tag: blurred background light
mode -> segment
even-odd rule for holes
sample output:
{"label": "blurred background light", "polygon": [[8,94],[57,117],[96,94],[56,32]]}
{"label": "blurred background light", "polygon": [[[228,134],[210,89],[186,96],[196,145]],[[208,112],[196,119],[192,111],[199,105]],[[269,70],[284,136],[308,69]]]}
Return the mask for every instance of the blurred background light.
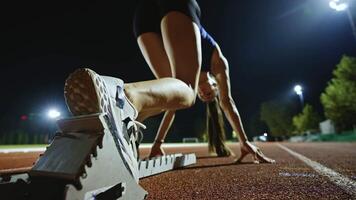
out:
{"label": "blurred background light", "polygon": [[302,93],[302,87],[300,85],[296,85],[294,88],[294,92],[295,91],[297,95],[301,95]]}
{"label": "blurred background light", "polygon": [[51,119],[56,119],[60,117],[61,115],[61,114],[58,110],[54,109],[50,109],[47,114],[47,116]]}
{"label": "blurred background light", "polygon": [[340,3],[339,0],[333,0],[329,2],[329,6],[333,9],[337,11],[342,11],[348,8],[348,4],[346,3]]}

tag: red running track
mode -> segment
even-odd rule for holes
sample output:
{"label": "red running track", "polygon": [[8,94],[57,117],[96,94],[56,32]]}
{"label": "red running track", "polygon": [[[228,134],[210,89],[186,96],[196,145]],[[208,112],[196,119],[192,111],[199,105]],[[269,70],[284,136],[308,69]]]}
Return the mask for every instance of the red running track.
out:
{"label": "red running track", "polygon": [[[208,154],[207,146],[165,148],[167,153],[184,153],[195,152],[198,158],[197,164],[181,169],[142,179],[140,183],[149,193],[148,199],[257,199],[356,199],[356,175],[356,143],[280,143],[285,147],[310,159],[317,162],[326,168],[331,169],[350,181],[351,186],[347,188],[338,185],[327,177],[321,174],[287,151],[281,148],[278,143],[258,143],[265,154],[276,160],[277,164],[253,164],[250,156],[245,159],[243,164],[233,164],[234,157],[222,158],[216,158]],[[0,170],[19,168],[24,171],[33,164],[40,152],[35,153],[0,153]],[[238,144],[229,145],[238,156],[239,154],[239,148]],[[145,148],[140,150],[143,157],[147,156],[149,149]]]}

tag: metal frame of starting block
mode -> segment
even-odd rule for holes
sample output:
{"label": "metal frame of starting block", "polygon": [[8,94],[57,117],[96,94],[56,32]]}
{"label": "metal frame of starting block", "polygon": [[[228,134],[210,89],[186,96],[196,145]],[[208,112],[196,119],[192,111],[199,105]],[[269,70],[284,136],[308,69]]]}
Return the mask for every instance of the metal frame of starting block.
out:
{"label": "metal frame of starting block", "polygon": [[[105,114],[94,114],[59,120],[57,123],[61,131],[55,136],[53,141],[46,150],[39,158],[30,171],[26,174],[15,175],[6,182],[0,182],[0,192],[5,199],[13,200],[20,200],[24,199],[35,200],[47,199],[60,200],[85,200],[116,199],[141,200],[146,198],[147,192],[136,182],[127,168],[115,142],[115,137],[109,129],[108,122]],[[147,177],[196,163],[196,159],[195,154],[172,154],[145,160],[139,161],[139,178]]]}

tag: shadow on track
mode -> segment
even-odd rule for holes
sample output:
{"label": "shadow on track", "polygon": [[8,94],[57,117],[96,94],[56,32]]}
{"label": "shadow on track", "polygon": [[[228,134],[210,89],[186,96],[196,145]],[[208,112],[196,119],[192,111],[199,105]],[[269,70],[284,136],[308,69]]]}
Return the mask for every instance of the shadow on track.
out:
{"label": "shadow on track", "polygon": [[[214,164],[210,165],[196,166],[189,167],[188,165],[188,167],[176,169],[177,170],[185,170],[196,169],[213,168],[224,167],[229,166],[233,166],[244,165],[251,164],[256,165],[256,163],[255,163],[251,161],[252,162],[245,162],[235,163],[235,162],[223,164]],[[207,159],[207,157],[203,157],[203,159]],[[211,157],[214,158],[220,158],[218,157]],[[197,158],[200,159],[202,158]],[[261,165],[260,163],[259,165]]]}

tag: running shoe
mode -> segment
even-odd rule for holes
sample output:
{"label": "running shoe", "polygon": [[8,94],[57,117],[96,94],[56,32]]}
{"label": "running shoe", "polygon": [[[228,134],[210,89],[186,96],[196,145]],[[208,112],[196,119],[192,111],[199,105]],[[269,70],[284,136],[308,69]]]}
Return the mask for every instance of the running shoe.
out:
{"label": "running shoe", "polygon": [[107,121],[112,135],[113,135],[118,150],[123,160],[126,167],[130,172],[134,179],[138,182],[139,177],[138,168],[138,145],[140,138],[140,129],[145,128],[145,126],[135,120],[137,116],[137,112],[132,103],[126,98],[124,91],[124,82],[120,79],[107,76],[101,76],[92,70],[87,68],[81,68],[73,72],[66,80],[64,90],[65,101],[70,111],[74,116],[91,114],[96,113],[105,113],[107,117]]}

